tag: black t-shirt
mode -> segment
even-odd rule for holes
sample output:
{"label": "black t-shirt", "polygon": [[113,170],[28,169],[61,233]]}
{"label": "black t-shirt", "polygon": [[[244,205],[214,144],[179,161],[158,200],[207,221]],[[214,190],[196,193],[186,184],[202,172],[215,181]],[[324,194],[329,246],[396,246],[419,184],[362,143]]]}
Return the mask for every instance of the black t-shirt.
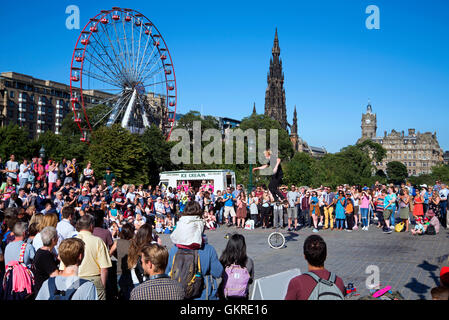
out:
{"label": "black t-shirt", "polygon": [[[279,164],[278,168],[276,173],[272,175],[272,178],[277,179],[281,179],[283,177],[283,173],[281,164]],[[267,161],[267,165],[270,166],[271,164],[272,161],[273,163],[273,170],[275,165],[276,167],[277,158],[272,155],[271,155],[269,160]]]}
{"label": "black t-shirt", "polygon": [[54,256],[51,252],[42,249],[38,249],[35,255],[34,261],[35,271],[34,275],[35,277],[36,294],[42,285],[49,277],[55,270],[59,270]]}

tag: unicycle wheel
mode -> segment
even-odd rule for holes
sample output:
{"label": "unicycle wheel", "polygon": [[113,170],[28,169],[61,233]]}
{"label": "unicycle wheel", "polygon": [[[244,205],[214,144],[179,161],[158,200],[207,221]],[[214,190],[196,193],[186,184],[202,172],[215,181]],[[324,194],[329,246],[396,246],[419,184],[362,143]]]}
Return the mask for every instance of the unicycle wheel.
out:
{"label": "unicycle wheel", "polygon": [[268,237],[268,243],[271,248],[276,249],[280,249],[284,247],[285,243],[285,238],[283,234],[279,232],[272,232]]}

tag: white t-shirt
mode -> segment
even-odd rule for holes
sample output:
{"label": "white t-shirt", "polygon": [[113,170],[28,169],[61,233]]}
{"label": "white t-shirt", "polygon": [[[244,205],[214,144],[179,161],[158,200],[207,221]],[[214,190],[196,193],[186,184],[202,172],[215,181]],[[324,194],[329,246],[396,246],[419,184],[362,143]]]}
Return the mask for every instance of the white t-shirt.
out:
{"label": "white t-shirt", "polygon": [[444,201],[445,199],[446,201],[449,194],[449,189],[445,188],[443,190],[442,188],[439,192],[439,195],[441,199],[442,200]]}
{"label": "white t-shirt", "polygon": [[94,170],[85,168],[84,171],[84,173],[83,173],[85,177],[90,178],[92,175],[93,171]]}
{"label": "white t-shirt", "polygon": [[19,179],[28,179],[29,177],[29,170],[28,170],[26,165],[22,164],[20,165],[19,174]]}
{"label": "white t-shirt", "polygon": [[136,194],[132,192],[130,192],[126,195],[126,199],[128,199],[130,203],[134,203],[134,201]]}
{"label": "white t-shirt", "polygon": [[[9,170],[15,170],[19,169],[19,165],[18,162],[16,162],[8,161],[6,164],[6,168]],[[8,172],[6,175],[11,178],[13,179],[17,179],[17,173]]]}
{"label": "white t-shirt", "polygon": [[48,178],[48,182],[51,183],[56,183],[57,178],[58,180],[58,175],[56,170],[54,171],[49,171]]}

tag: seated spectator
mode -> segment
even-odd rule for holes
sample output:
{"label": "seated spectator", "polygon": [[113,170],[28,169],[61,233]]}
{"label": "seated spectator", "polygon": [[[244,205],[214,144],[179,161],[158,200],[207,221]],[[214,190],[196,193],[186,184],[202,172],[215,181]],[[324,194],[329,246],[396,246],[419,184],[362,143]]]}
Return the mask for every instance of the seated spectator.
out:
{"label": "seated spectator", "polygon": [[[98,300],[96,288],[92,282],[81,279],[78,275],[78,269],[83,260],[85,252],[85,245],[82,240],[75,238],[70,238],[62,241],[59,247],[59,256],[62,262],[66,266],[60,275],[49,279],[44,282],[35,300],[49,300],[54,294],[54,292],[50,292],[50,288],[67,292],[72,288],[77,290],[71,293],[70,300]],[[75,282],[80,281],[79,285]]]}
{"label": "seated spectator", "polygon": [[429,220],[429,225],[432,225],[435,229],[435,231],[438,235],[440,227],[440,222],[438,218],[435,214],[435,212],[431,209],[429,209],[426,214],[426,216]]}
{"label": "seated spectator", "polygon": [[[24,239],[26,239],[27,233],[27,224],[24,222],[17,222],[14,226],[12,230],[15,236],[14,240],[7,245],[5,249],[4,254],[5,265],[7,265],[11,262],[15,261],[19,261],[20,254],[22,246],[25,242]],[[26,244],[25,249],[23,262],[27,267],[31,267],[33,260],[35,256],[35,251],[33,246],[29,244]]]}
{"label": "seated spectator", "polygon": [[157,244],[152,244],[144,247],[141,251],[141,256],[142,266],[146,274],[150,275],[150,278],[132,290],[131,295],[131,300],[183,300],[185,294],[182,285],[165,274],[165,270],[168,262],[168,253],[165,248]]}
{"label": "seated spectator", "polygon": [[[219,260],[215,249],[207,243],[207,238],[202,236],[204,229],[204,223],[201,218],[202,214],[201,206],[196,201],[189,201],[184,209],[183,216],[179,220],[175,230],[171,235],[171,239],[174,244],[169,253],[169,259],[166,271],[172,278],[175,276],[172,269],[172,265],[178,251],[189,254],[189,250],[195,251],[194,255],[198,254],[201,268],[201,274],[206,284],[198,296],[193,299],[206,300],[214,300],[218,299],[217,294],[217,279],[221,277],[223,272],[223,267]],[[177,230],[183,230],[181,233]],[[191,232],[186,234],[183,232]]]}
{"label": "seated spectator", "polygon": [[203,220],[207,228],[212,230],[216,230],[216,218],[213,209],[210,209],[209,212],[205,212],[203,218]]}
{"label": "seated spectator", "polygon": [[41,231],[41,235],[43,246],[37,250],[34,259],[34,263],[35,289],[38,293],[44,281],[50,277],[54,277],[59,274],[58,270],[58,266],[56,258],[52,253],[52,250],[58,242],[58,234],[55,228],[51,226],[47,226]]}
{"label": "seated spectator", "polygon": [[[305,258],[308,264],[308,272],[294,278],[290,280],[285,300],[326,300],[334,298],[337,299],[343,299],[345,292],[345,288],[342,279],[325,269],[324,264],[327,254],[327,249],[326,244],[320,236],[316,235],[311,235],[305,240],[303,249]],[[318,293],[314,290],[319,286],[323,287],[319,279],[327,280],[332,282],[336,285],[338,289],[334,290],[335,286],[326,286],[325,291],[320,293],[326,295],[321,297]]]}
{"label": "seated spectator", "polygon": [[146,221],[144,217],[140,214],[138,214],[140,213],[136,214],[136,218],[134,222],[135,229],[137,230],[146,223]]}
{"label": "seated spectator", "polygon": [[432,288],[431,292],[432,300],[442,300],[446,301],[449,300],[449,288],[438,286],[440,287],[436,287]]}
{"label": "seated spectator", "polygon": [[[233,299],[248,299],[249,293],[249,287],[252,283],[254,278],[254,261],[246,255],[246,245],[244,236],[240,234],[233,234],[230,238],[225,249],[220,258],[221,263],[225,269],[223,273],[222,280],[219,290],[219,294],[220,298]],[[234,285],[234,280],[227,281],[232,278],[239,279]],[[238,276],[232,276],[238,274]]]}

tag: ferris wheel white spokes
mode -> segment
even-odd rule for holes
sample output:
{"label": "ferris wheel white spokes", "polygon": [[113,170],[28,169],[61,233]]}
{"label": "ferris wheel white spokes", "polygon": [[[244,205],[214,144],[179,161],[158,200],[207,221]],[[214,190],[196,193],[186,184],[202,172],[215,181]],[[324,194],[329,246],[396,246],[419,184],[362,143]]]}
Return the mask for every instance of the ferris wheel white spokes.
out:
{"label": "ferris wheel white spokes", "polygon": [[[117,123],[133,132],[141,132],[152,124],[159,126],[163,133],[168,139],[174,124],[177,100],[176,78],[170,54],[163,37],[153,23],[142,14],[134,10],[115,7],[110,10],[104,10],[89,21],[79,36],[72,58],[71,75],[71,84],[72,106],[75,121],[82,133],[82,140],[86,141],[88,137],[87,132],[91,131],[92,127],[87,115],[86,95],[101,94],[102,98],[99,104],[104,104],[104,110],[93,123],[93,127],[102,124],[107,119],[106,126]],[[79,83],[80,87],[74,87]]]}

